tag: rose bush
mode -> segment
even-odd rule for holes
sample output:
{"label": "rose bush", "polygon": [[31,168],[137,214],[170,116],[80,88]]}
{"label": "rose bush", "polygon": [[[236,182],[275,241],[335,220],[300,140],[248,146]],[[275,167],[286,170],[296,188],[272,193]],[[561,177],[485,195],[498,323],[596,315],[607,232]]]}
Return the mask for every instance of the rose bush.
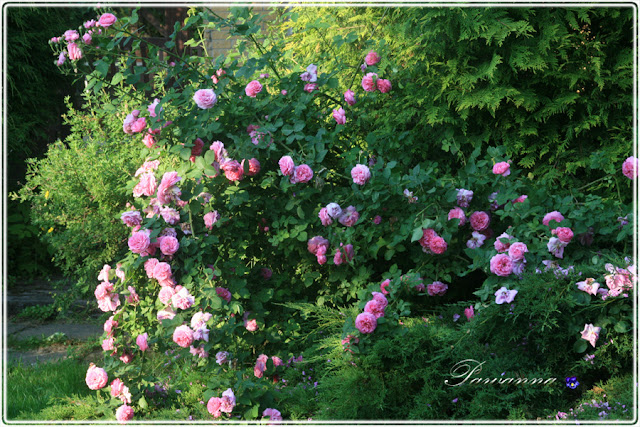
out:
{"label": "rose bush", "polygon": [[[277,382],[290,369],[281,362],[296,350],[296,337],[307,333],[299,304],[333,307],[355,305],[342,320],[341,340],[349,343],[350,355],[368,355],[382,342],[407,332],[403,320],[412,314],[421,316],[452,303],[466,307],[464,314],[480,335],[509,317],[503,311],[510,304],[522,322],[524,309],[539,295],[535,275],[571,275],[575,265],[600,264],[593,248],[626,254],[630,251],[630,225],[619,226],[616,217],[633,215],[628,200],[579,193],[549,194],[549,189],[526,177],[501,147],[474,148],[454,170],[442,167],[438,158],[398,163],[374,130],[350,129],[350,118],[368,114],[394,115],[385,104],[403,91],[404,73],[393,71],[393,57],[362,49],[361,58],[381,74],[343,63],[328,71],[320,61],[303,68],[282,53],[282,45],[255,41],[261,18],[234,7],[228,19],[192,8],[183,29],[221,28],[243,37],[237,48],[245,57],[176,56],[169,50],[151,45],[143,66],[130,67],[132,58],[117,51],[130,39],[135,47],[144,43],[134,31],[137,16],[119,17],[106,13],[79,28],[79,34],[92,36],[61,68],[86,74],[88,91],[99,92],[123,81],[150,95],[123,105],[121,138],[139,145],[139,168],[120,191],[128,197],[128,207],[117,215],[128,234],[126,257],[109,262],[96,277],[99,282],[95,294],[99,308],[106,313],[103,372],[125,384],[131,396],[104,403],[121,423],[149,412],[149,400],[166,383],[152,367],[151,357],[174,354],[173,376],[196,370],[207,380],[201,397],[213,419],[287,418],[277,407]],[[574,339],[577,353],[587,350],[579,331],[588,324],[602,329],[588,329],[589,342],[627,332],[629,326],[629,294],[636,283],[635,268],[629,264],[609,267],[608,289],[601,296],[612,303],[603,304],[571,285],[575,301],[566,304],[586,308],[561,333]],[[335,74],[363,74],[360,85],[343,86]],[[69,48],[62,39],[51,42],[56,58]],[[152,84],[142,81],[142,75],[153,75]],[[113,77],[107,72],[112,64],[118,68]],[[157,59],[160,52],[168,56],[167,62]],[[598,319],[598,312],[612,316]],[[605,327],[615,321],[613,332]]]}

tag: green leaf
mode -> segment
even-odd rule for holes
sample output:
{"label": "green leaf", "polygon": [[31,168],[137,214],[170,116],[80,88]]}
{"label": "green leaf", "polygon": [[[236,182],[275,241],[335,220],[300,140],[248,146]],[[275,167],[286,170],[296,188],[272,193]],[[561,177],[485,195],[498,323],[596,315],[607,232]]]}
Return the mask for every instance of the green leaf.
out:
{"label": "green leaf", "polygon": [[145,398],[146,397],[141,397],[138,401],[138,405],[139,405],[141,409],[146,409],[148,406],[148,404]]}
{"label": "green leaf", "polygon": [[587,347],[587,341],[582,339],[580,339],[574,343],[573,350],[577,353],[582,353],[586,351]]}
{"label": "green leaf", "polygon": [[629,325],[624,321],[619,321],[614,325],[614,329],[616,332],[623,333],[627,332],[629,329]]}
{"label": "green leaf", "polygon": [[115,85],[119,83],[123,80],[123,76],[122,73],[117,72],[112,78],[111,83],[113,85]]}
{"label": "green leaf", "polygon": [[185,147],[180,150],[180,158],[186,161],[188,161],[191,155],[191,148],[190,148]]}
{"label": "green leaf", "polygon": [[411,241],[412,242],[414,242],[420,240],[423,236],[423,231],[422,227],[419,227],[414,229],[412,234]]}

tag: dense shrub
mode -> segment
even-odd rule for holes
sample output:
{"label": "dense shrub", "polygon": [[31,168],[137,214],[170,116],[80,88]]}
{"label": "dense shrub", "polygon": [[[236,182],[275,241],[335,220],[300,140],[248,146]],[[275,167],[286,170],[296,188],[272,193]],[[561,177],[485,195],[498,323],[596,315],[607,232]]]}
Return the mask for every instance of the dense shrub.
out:
{"label": "dense shrub", "polygon": [[[131,41],[134,51],[143,41],[132,31],[138,15],[118,18],[108,13],[100,15],[101,28],[85,23],[77,37],[91,35],[91,43],[51,42],[64,71],[78,70],[87,76],[87,95],[116,91],[103,110],[124,120],[106,127],[125,144],[139,145],[138,169],[121,167],[117,172],[125,184],[115,192],[130,204],[120,210],[121,231],[131,227],[126,255],[95,271],[99,283],[94,292],[100,309],[112,315],[105,323],[105,364],[87,371],[87,385],[96,391],[108,386],[113,398],[96,410],[124,421],[135,413],[152,414],[156,398],[197,371],[207,380],[201,396],[213,418],[262,418],[300,417],[314,410],[322,418],[528,418],[545,415],[571,398],[560,393],[565,384],[525,389],[463,389],[456,394],[442,385],[442,368],[473,355],[496,355],[485,367],[493,376],[500,368],[538,377],[584,374],[584,382],[629,371],[630,294],[635,283],[635,268],[622,259],[630,245],[632,211],[627,195],[583,193],[584,187],[565,192],[525,176],[504,146],[459,148],[460,156],[438,150],[425,156],[399,152],[399,142],[438,141],[432,132],[400,130],[393,126],[365,126],[367,117],[396,117],[392,103],[416,93],[405,76],[391,72],[394,58],[382,51],[379,63],[364,71],[380,72],[379,78],[359,75],[355,103],[344,97],[347,63],[328,68],[320,60],[301,64],[283,52],[284,43],[271,37],[261,41],[260,18],[241,8],[232,8],[228,19],[191,9],[182,29],[225,28],[242,37],[237,54],[216,58],[170,54],[169,62],[157,60],[161,48],[149,46],[149,58],[134,66],[135,57],[119,57],[118,48]],[[337,361],[312,366],[325,383],[318,387],[318,406],[288,403],[279,379],[303,383],[302,396],[314,377],[299,373],[299,350],[312,346],[317,360]],[[602,358],[615,357],[619,362],[593,374],[576,368],[587,348],[587,338]],[[637,173],[637,159],[619,162],[607,179],[627,190]],[[604,293],[593,297],[585,292],[588,277],[600,282]],[[448,303],[465,319],[436,320]],[[489,406],[495,399],[516,399],[517,403]],[[110,65],[117,65],[118,72],[105,81]],[[171,373],[171,384],[164,379],[165,368]],[[117,90],[133,84],[136,92]],[[433,406],[411,405],[426,400]],[[156,361],[166,355],[162,369]],[[339,50],[342,39],[332,39]],[[148,84],[141,75],[154,76]],[[363,48],[358,63],[368,54]]]}

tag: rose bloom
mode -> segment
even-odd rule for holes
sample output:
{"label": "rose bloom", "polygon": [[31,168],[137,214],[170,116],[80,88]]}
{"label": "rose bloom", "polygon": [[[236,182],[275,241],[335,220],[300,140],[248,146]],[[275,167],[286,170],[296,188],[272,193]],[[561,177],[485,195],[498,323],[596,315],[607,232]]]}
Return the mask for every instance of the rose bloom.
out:
{"label": "rose bloom", "polygon": [[342,214],[342,210],[340,206],[336,203],[330,203],[326,206],[327,212],[330,217],[335,219],[340,217]]}
{"label": "rose bloom", "polygon": [[458,225],[459,227],[463,226],[466,222],[466,217],[463,210],[458,207],[454,207],[456,208],[451,209],[448,214],[448,220],[452,220],[452,219],[456,218],[460,220]]}
{"label": "rose bloom", "polygon": [[561,242],[565,243],[569,243],[572,239],[574,235],[572,230],[570,228],[566,227],[557,227],[556,229],[552,230],[552,234],[557,235],[557,236]]}
{"label": "rose bloom", "polygon": [[207,322],[213,317],[211,313],[199,311],[195,314],[194,314],[191,320],[191,325],[192,329],[197,329],[206,326],[206,322]]}
{"label": "rose bloom", "polygon": [[367,166],[361,164],[357,164],[357,165],[353,167],[351,171],[351,175],[353,182],[359,185],[363,185],[368,182],[371,177],[370,171]]}
{"label": "rose bloom", "polygon": [[318,215],[321,220],[322,225],[324,226],[328,226],[332,224],[333,222],[328,212],[326,207],[325,207],[320,210]]}
{"label": "rose bloom", "polygon": [[117,20],[117,19],[113,14],[109,13],[105,13],[100,16],[100,17],[98,21],[99,26],[106,28],[114,24]]}
{"label": "rose bloom", "polygon": [[601,329],[601,327],[596,327],[595,328],[593,324],[585,324],[583,331],[581,331],[581,338],[582,338],[590,342],[593,347],[595,347],[595,344],[599,337],[599,333]]}
{"label": "rose bloom", "polygon": [[307,164],[303,164],[295,167],[291,181],[293,183],[305,183],[311,180],[313,176],[313,171]]}
{"label": "rose bloom", "polygon": [[178,240],[174,237],[166,236],[162,238],[160,245],[160,249],[163,254],[169,256],[173,255],[180,247]]}
{"label": "rose bloom", "polygon": [[361,333],[366,334],[372,333],[377,327],[377,319],[373,314],[366,312],[360,314],[356,317],[355,324],[356,327]]}
{"label": "rose bloom", "polygon": [[255,332],[258,328],[257,321],[256,319],[252,319],[250,320],[246,320],[244,323],[245,328],[249,331],[251,332]]}
{"label": "rose bloom", "polygon": [[158,311],[157,315],[157,319],[160,321],[167,319],[172,319],[175,317],[176,313],[170,308],[166,308],[163,310]]}
{"label": "rose bloom", "polygon": [[355,105],[356,101],[354,92],[350,90],[347,90],[344,94],[344,98],[346,103],[351,106]]}
{"label": "rose bloom", "polygon": [[193,342],[194,338],[192,329],[185,325],[183,325],[176,328],[173,334],[173,341],[181,347],[186,348],[190,346]]}
{"label": "rose bloom", "polygon": [[78,60],[82,58],[82,52],[76,43],[69,43],[67,47],[68,51],[68,55],[70,60],[75,61],[73,60]]}
{"label": "rose bloom", "polygon": [[176,292],[171,299],[173,307],[178,308],[185,310],[189,308],[193,305],[194,301],[194,297],[190,294],[188,289],[184,287],[178,286],[176,288]]}
{"label": "rose bloom", "polygon": [[390,279],[386,279],[381,283],[380,288],[383,295],[385,295],[389,294],[389,291],[387,289],[390,284]]}
{"label": "rose bloom", "polygon": [[[379,303],[381,308],[384,309],[388,305],[388,301],[384,294],[383,294],[379,292],[372,292],[373,299],[377,301]],[[387,279],[386,281],[388,286],[389,282],[391,282]],[[383,284],[384,285],[384,281]]]}
{"label": "rose bloom", "polygon": [[293,173],[295,168],[295,164],[290,156],[283,156],[279,161],[279,166],[281,171],[284,176],[291,176]]}
{"label": "rose bloom", "polygon": [[448,285],[443,283],[439,281],[434,281],[434,282],[428,285],[427,286],[427,293],[431,296],[437,296],[435,295],[441,296],[445,295],[448,289]]}
{"label": "rose bloom", "polygon": [[576,282],[578,289],[593,295],[597,295],[600,284],[594,281],[596,280],[592,278],[588,278],[584,280],[586,281]]}
{"label": "rose bloom", "polygon": [[468,308],[465,308],[464,313],[468,320],[469,322],[475,316],[473,306],[469,306]]}
{"label": "rose bloom", "polygon": [[376,319],[381,318],[379,317],[384,317],[384,308],[382,308],[379,302],[374,299],[366,303],[364,310],[365,312],[370,313],[374,315]]}
{"label": "rose bloom", "polygon": [[310,239],[309,239],[307,248],[310,253],[315,254],[317,253],[318,249],[318,248],[323,247],[325,248],[325,253],[328,247],[329,243],[329,241],[321,236],[316,236]]}
{"label": "rose bloom", "polygon": [[447,249],[447,244],[445,240],[441,237],[439,236],[435,236],[429,243],[429,249],[435,254],[440,254],[444,253]]}
{"label": "rose bloom", "polygon": [[148,278],[154,278],[153,273],[155,267],[158,263],[159,262],[156,258],[151,258],[144,262],[144,268]]}
{"label": "rose bloom", "polygon": [[97,286],[95,291],[94,292],[96,299],[99,299],[107,297],[113,290],[113,284],[109,283],[111,282],[103,282]]}
{"label": "rose bloom", "polygon": [[134,408],[125,404],[121,405],[116,411],[116,419],[122,424],[123,424],[132,419],[133,419],[134,415]]}
{"label": "rose bloom", "polygon": [[123,223],[130,227],[134,227],[142,224],[142,219],[141,215],[139,211],[126,211],[128,212],[124,212],[121,216],[121,221],[122,219]]}
{"label": "rose bloom", "polygon": [[264,280],[268,280],[272,277],[272,273],[271,269],[267,268],[261,268],[260,273],[262,277]]}
{"label": "rose bloom", "polygon": [[365,59],[365,63],[369,66],[375,65],[375,64],[379,63],[381,58],[380,57],[375,51],[371,50],[366,56]]}
{"label": "rose bloom", "polygon": [[108,376],[106,372],[103,368],[97,368],[92,362],[86,374],[85,381],[88,387],[92,390],[97,390],[105,387],[108,381]]}
{"label": "rose bloom", "polygon": [[63,65],[66,59],[66,52],[62,51],[59,55],[57,62],[56,60],[56,65],[59,66]]}
{"label": "rose bloom", "polygon": [[103,328],[104,330],[107,334],[107,336],[111,336],[113,332],[114,329],[118,326],[118,322],[114,320],[113,316],[111,316],[104,324]]}
{"label": "rose bloom", "polygon": [[344,258],[348,261],[350,261],[353,259],[354,255],[353,245],[349,244],[348,244],[343,247],[344,254]]}
{"label": "rose bloom", "polygon": [[[249,170],[247,173],[248,176],[253,176],[257,175],[260,171],[261,167],[260,163],[257,159],[253,158],[252,157],[249,161]],[[244,159],[243,162],[244,164]]]}
{"label": "rose bloom", "polygon": [[244,171],[241,164],[235,160],[226,160],[221,166],[221,168],[224,172],[227,179],[231,181],[241,181],[244,175]]}
{"label": "rose bloom", "polygon": [[359,218],[359,214],[356,210],[354,206],[349,206],[344,210],[343,214],[339,217],[338,221],[343,225],[349,227],[353,226],[357,222]]}
{"label": "rose bloom", "polygon": [[496,163],[493,167],[493,173],[497,175],[508,176],[510,173],[510,167],[509,163],[505,162],[498,162],[500,163]]}
{"label": "rose bloom", "polygon": [[565,219],[561,213],[557,211],[553,211],[549,213],[548,213],[543,217],[543,221],[542,221],[545,226],[549,225],[550,221],[554,220],[558,222],[558,223],[564,220]]}
{"label": "rose bloom", "polygon": [[253,80],[246,86],[245,91],[246,95],[250,97],[255,98],[257,94],[261,92],[263,87],[262,86],[259,81],[255,80]]}
{"label": "rose bloom", "polygon": [[382,217],[378,215],[376,215],[373,220],[374,224],[379,225],[381,223],[382,219]]}
{"label": "rose bloom", "polygon": [[215,156],[215,161],[219,163],[223,163],[226,159],[228,155],[228,153],[224,147],[224,144],[220,141],[214,141],[210,147],[210,150],[214,152]]}
{"label": "rose bloom", "polygon": [[228,303],[231,301],[231,294],[229,290],[225,288],[221,287],[216,287],[216,292],[219,297],[223,299]]}
{"label": "rose bloom", "polygon": [[309,83],[304,86],[304,91],[309,92],[307,93],[312,93],[313,91],[317,89],[317,84],[313,83]]}
{"label": "rose bloom", "polygon": [[236,399],[234,394],[232,390],[229,388],[222,394],[221,411],[227,413],[231,413],[236,403]]}
{"label": "rose bloom", "polygon": [[118,378],[114,380],[113,380],[111,384],[110,385],[110,393],[112,397],[117,397],[123,392],[125,387],[123,381]]}
{"label": "rose bloom", "polygon": [[134,305],[138,303],[139,303],[139,296],[136,292],[135,288],[131,286],[128,286],[129,295],[126,296],[126,300],[128,304],[130,304]]}
{"label": "rose bloom", "polygon": [[262,415],[263,417],[267,417],[268,416],[270,421],[282,421],[283,419],[280,412],[277,410],[272,408],[268,408],[264,410]]}
{"label": "rose bloom", "polygon": [[194,93],[193,99],[198,107],[202,109],[210,109],[216,104],[217,100],[217,96],[212,89],[199,89]]}
{"label": "rose bloom", "polygon": [[[495,242],[494,243],[494,247],[497,252],[505,252],[509,249],[511,244],[509,241],[510,240],[514,238],[505,232],[503,233],[497,237]],[[502,242],[503,238],[508,240],[507,242]]]}
{"label": "rose bloom", "polygon": [[146,351],[149,347],[147,342],[148,338],[148,333],[145,332],[145,333],[138,335],[136,339],[136,343],[142,352]]}
{"label": "rose bloom", "polygon": [[150,244],[149,234],[145,231],[139,231],[133,233],[131,237],[128,240],[128,245],[130,250],[135,253],[145,256],[148,248]]}
{"label": "rose bloom", "polygon": [[490,261],[490,271],[496,275],[504,277],[508,276],[512,273],[513,269],[513,261],[508,255],[504,254],[496,254]]}
{"label": "rose bloom", "polygon": [[438,236],[434,229],[430,228],[426,229],[423,229],[423,235],[421,239],[419,241],[420,245],[425,249],[430,250],[429,246],[432,239]]}
{"label": "rose bloom", "polygon": [[638,159],[632,156],[626,159],[623,163],[622,167],[622,171],[625,176],[630,179],[633,179],[638,176]]}
{"label": "rose bloom", "polygon": [[148,196],[152,196],[155,192],[157,187],[157,182],[155,176],[153,172],[143,173],[138,184],[134,187],[133,192],[134,197]]}
{"label": "rose bloom", "polygon": [[[155,98],[153,102],[147,108],[148,111],[151,117],[157,117],[156,111],[156,108],[160,101],[159,99]],[[164,110],[163,109],[162,106],[159,110],[160,111]]]}
{"label": "rose bloom", "polygon": [[170,279],[172,276],[171,266],[165,262],[158,262],[155,266],[153,272],[153,278],[154,278],[160,281],[164,281]]}
{"label": "rose bloom", "polygon": [[508,250],[508,255],[515,261],[519,261],[524,259],[524,254],[529,251],[528,250],[527,245],[521,242],[518,242],[511,244]]}
{"label": "rose bloom", "polygon": [[499,290],[495,292],[496,300],[495,299],[496,304],[511,303],[514,299],[516,295],[519,292],[516,290],[509,290],[505,287],[504,286],[499,289]]}
{"label": "rose bloom", "polygon": [[66,30],[63,35],[65,39],[65,41],[70,42],[72,42],[76,40],[80,37],[78,32],[75,30]]}
{"label": "rose bloom", "polygon": [[376,83],[377,87],[378,90],[382,93],[388,93],[392,88],[391,82],[389,80],[385,79],[378,79]]}
{"label": "rose bloom", "polygon": [[468,190],[464,189],[457,189],[458,193],[457,194],[457,202],[460,207],[467,208],[473,197],[473,191]]}
{"label": "rose bloom", "polygon": [[220,218],[220,214],[216,211],[212,211],[204,215],[204,220],[205,226],[207,229],[212,230],[213,226],[218,220]]}
{"label": "rose bloom", "polygon": [[220,408],[222,404],[222,399],[217,397],[211,397],[207,404],[207,409],[210,414],[215,418],[219,418],[221,416],[221,412]]}
{"label": "rose bloom", "polygon": [[105,339],[102,341],[102,345],[103,351],[115,350],[114,343],[114,338],[112,337]]}
{"label": "rose bloom", "polygon": [[156,142],[155,138],[152,134],[148,133],[143,137],[143,142],[146,147],[149,148],[153,148]]}
{"label": "rose bloom", "polygon": [[345,125],[346,121],[346,116],[345,112],[343,108],[338,108],[340,109],[334,109],[333,112],[333,118],[336,120],[337,124]]}
{"label": "rose bloom", "polygon": [[486,236],[478,232],[474,231],[472,233],[472,238],[466,242],[466,246],[471,249],[474,249],[479,247],[483,245],[484,241],[486,240]]}
{"label": "rose bloom", "polygon": [[529,197],[526,195],[522,195],[512,201],[513,204],[518,203],[522,203]]}
{"label": "rose bloom", "polygon": [[138,118],[135,122],[132,123],[130,128],[133,133],[138,133],[142,131],[146,128],[146,120],[143,116],[142,118]]}
{"label": "rose bloom", "polygon": [[377,78],[377,74],[375,73],[367,73],[363,78],[361,84],[364,90],[368,92],[374,92],[376,89],[376,84],[374,81],[374,77]]}
{"label": "rose bloom", "polygon": [[258,360],[255,365],[254,368],[254,376],[256,376],[258,378],[262,378],[263,374],[266,369],[266,366],[264,362]]}
{"label": "rose bloom", "polygon": [[221,351],[223,352],[219,352],[215,354],[216,361],[220,366],[228,361],[229,353],[225,351]]}
{"label": "rose bloom", "polygon": [[487,229],[489,225],[490,221],[490,217],[486,212],[482,211],[477,211],[472,213],[469,219],[472,229],[476,231],[481,231]]}
{"label": "rose bloom", "polygon": [[174,200],[178,200],[178,198],[181,194],[180,189],[176,185],[182,178],[178,175],[176,171],[171,171],[165,173],[162,178],[157,194],[158,202],[162,204],[167,204]]}

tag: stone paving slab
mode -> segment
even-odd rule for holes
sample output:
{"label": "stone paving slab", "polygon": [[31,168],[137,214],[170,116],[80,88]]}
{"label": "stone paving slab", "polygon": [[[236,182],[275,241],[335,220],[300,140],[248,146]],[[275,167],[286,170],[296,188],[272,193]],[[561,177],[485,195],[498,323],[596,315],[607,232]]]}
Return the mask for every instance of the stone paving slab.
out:
{"label": "stone paving slab", "polygon": [[61,332],[71,339],[84,340],[100,335],[104,332],[102,325],[96,324],[59,323],[57,322],[37,325],[29,322],[10,322],[7,326],[7,334],[21,340],[27,339],[33,337],[40,337],[44,336],[46,338],[56,333]]}

